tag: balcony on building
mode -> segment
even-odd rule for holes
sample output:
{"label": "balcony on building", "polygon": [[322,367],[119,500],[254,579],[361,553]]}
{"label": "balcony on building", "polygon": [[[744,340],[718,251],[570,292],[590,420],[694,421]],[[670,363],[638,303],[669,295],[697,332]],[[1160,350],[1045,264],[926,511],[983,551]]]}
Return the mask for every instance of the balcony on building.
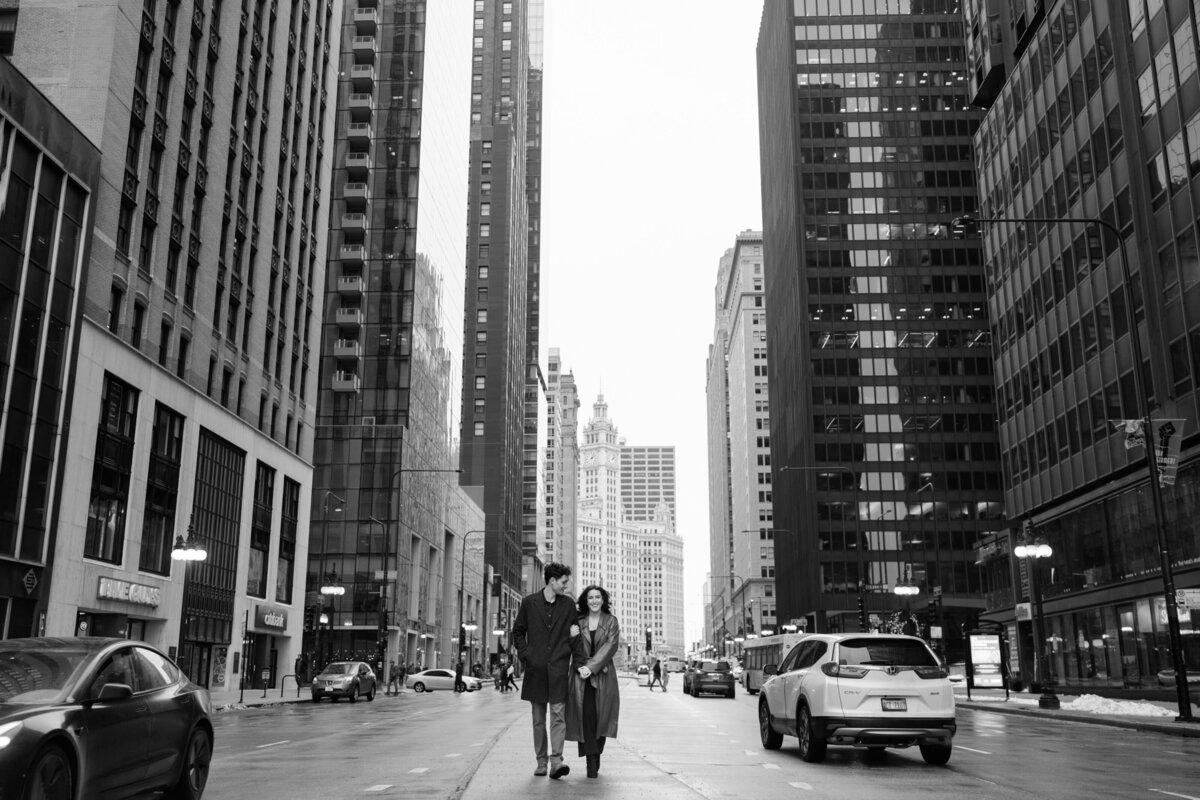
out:
{"label": "balcony on building", "polygon": [[357,339],[339,339],[335,341],[334,350],[334,355],[339,361],[356,360],[360,358],[361,354],[361,345]]}
{"label": "balcony on building", "polygon": [[346,328],[356,328],[361,327],[363,319],[363,313],[361,308],[357,307],[341,307],[335,310],[335,323],[339,326]]}
{"label": "balcony on building", "polygon": [[365,235],[367,223],[365,214],[361,213],[343,213],[341,219],[341,229],[344,237],[348,243],[354,243],[361,242]]}
{"label": "balcony on building", "polygon": [[362,212],[366,209],[368,198],[367,184],[364,182],[349,182],[344,185],[343,192],[343,198],[345,206],[348,211]]}
{"label": "balcony on building", "polygon": [[352,372],[342,371],[336,371],[333,375],[331,388],[336,392],[355,392],[359,391],[360,385],[360,379],[358,375]]}
{"label": "balcony on building", "polygon": [[363,290],[364,282],[362,275],[340,275],[337,280],[337,290],[342,297],[356,297],[361,296]]}
{"label": "balcony on building", "polygon": [[373,64],[353,64],[351,68],[350,76],[353,90],[356,92],[368,92],[372,91],[374,87],[376,71]]}
{"label": "balcony on building", "polygon": [[355,122],[370,122],[373,110],[373,95],[368,92],[356,93],[349,94],[348,105],[351,120]]}
{"label": "balcony on building", "polygon": [[366,36],[353,36],[351,43],[351,48],[354,58],[356,64],[369,64],[374,62],[376,51],[376,38],[372,35]]}
{"label": "balcony on building", "polygon": [[371,158],[369,153],[363,152],[347,152],[344,159],[344,166],[350,179],[354,181],[364,181],[368,178],[371,164]]}
{"label": "balcony on building", "polygon": [[372,133],[371,125],[368,123],[352,122],[348,125],[347,138],[352,147],[363,148],[369,146]]}
{"label": "balcony on building", "polygon": [[353,16],[356,32],[361,36],[372,35],[376,32],[378,16],[377,10],[373,7],[362,7],[360,3],[360,7],[353,10]]}
{"label": "balcony on building", "polygon": [[361,244],[342,244],[339,251],[339,257],[344,269],[348,268],[352,268],[361,270],[365,261],[365,246]]}

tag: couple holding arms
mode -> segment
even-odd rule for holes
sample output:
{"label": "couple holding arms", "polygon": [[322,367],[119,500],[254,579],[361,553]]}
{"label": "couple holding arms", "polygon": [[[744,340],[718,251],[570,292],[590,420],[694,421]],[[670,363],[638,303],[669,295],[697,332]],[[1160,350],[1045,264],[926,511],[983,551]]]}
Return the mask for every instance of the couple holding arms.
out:
{"label": "couple holding arms", "polygon": [[608,592],[598,585],[587,586],[575,602],[566,594],[572,571],[565,565],[551,562],[544,567],[545,589],[523,598],[513,626],[513,641],[525,667],[521,698],[531,703],[536,764],[535,775],[559,779],[571,771],[563,761],[564,740],[577,741],[579,754],[586,757],[588,778],[596,778],[606,739],[617,735],[620,700],[614,658],[620,639],[619,623],[610,610]]}

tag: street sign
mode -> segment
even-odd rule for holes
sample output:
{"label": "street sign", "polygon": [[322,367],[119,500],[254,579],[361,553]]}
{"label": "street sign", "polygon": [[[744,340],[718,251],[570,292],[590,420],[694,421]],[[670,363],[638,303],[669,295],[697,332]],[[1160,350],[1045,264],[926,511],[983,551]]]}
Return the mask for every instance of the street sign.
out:
{"label": "street sign", "polygon": [[393,580],[397,579],[398,571],[396,570],[387,570],[386,572],[382,570],[376,570],[374,573],[374,580]]}
{"label": "street sign", "polygon": [[1193,610],[1200,610],[1200,589],[1176,589],[1176,604],[1178,612],[1186,614]]}

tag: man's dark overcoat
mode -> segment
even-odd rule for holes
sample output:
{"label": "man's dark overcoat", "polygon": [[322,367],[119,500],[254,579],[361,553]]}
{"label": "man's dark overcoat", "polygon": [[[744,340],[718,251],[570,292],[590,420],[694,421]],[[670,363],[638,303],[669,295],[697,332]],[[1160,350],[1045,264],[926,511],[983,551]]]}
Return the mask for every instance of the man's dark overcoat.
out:
{"label": "man's dark overcoat", "polygon": [[578,637],[573,642],[569,628],[577,622],[577,608],[574,601],[567,596],[557,596],[553,603],[546,602],[544,591],[539,591],[522,599],[513,627],[513,642],[524,666],[524,675],[521,694],[522,699],[538,703],[566,703],[569,683],[568,677],[573,649],[578,643]]}
{"label": "man's dark overcoat", "polygon": [[[590,683],[596,690],[595,697],[597,717],[596,737],[617,737],[620,706],[620,697],[617,674],[613,658],[618,648],[620,639],[620,628],[617,618],[607,612],[601,616],[595,635],[594,648],[588,630],[588,615],[579,616],[581,646],[571,672],[571,690],[565,716],[567,732],[565,739],[582,743],[585,739],[583,728],[583,709],[586,683]],[[577,674],[576,669],[586,665],[592,673],[586,681]]]}

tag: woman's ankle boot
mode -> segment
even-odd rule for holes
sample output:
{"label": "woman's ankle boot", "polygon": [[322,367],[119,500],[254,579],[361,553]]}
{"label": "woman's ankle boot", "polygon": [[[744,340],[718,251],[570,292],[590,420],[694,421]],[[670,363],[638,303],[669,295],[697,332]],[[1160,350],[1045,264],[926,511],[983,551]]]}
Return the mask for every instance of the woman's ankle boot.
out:
{"label": "woman's ankle boot", "polygon": [[599,755],[586,755],[586,774],[588,778],[595,778],[598,776],[599,762]]}

